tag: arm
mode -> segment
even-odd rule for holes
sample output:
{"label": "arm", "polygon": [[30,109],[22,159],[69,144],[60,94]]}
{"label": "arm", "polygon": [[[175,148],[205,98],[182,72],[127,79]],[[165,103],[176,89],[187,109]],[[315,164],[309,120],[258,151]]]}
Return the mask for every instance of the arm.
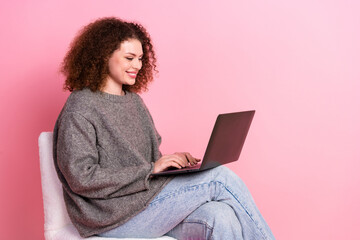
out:
{"label": "arm", "polygon": [[61,172],[72,191],[85,197],[92,198],[100,198],[104,199],[108,198],[117,197],[146,190],[148,187],[148,180],[154,165],[150,163],[139,166],[134,166],[118,168],[111,167],[107,168],[100,167],[100,161],[96,141],[96,133],[92,124],[79,114],[73,113],[68,113],[63,116],[59,125],[57,144],[57,163]]}

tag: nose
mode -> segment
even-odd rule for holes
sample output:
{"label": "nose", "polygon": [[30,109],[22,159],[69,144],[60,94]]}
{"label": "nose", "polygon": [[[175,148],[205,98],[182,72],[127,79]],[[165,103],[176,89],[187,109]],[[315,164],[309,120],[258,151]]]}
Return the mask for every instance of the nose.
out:
{"label": "nose", "polygon": [[140,70],[142,66],[142,61],[141,61],[138,59],[134,59],[132,66],[134,68],[138,70]]}

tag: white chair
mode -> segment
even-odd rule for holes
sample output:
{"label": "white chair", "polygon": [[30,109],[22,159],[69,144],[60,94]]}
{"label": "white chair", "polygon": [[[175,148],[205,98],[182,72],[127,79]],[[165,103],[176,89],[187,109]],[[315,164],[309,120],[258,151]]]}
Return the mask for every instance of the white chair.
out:
{"label": "white chair", "polygon": [[[57,176],[53,161],[52,148],[52,142],[53,132],[42,132],[39,137],[40,168],[44,208],[44,234],[46,240],[75,240],[84,239],[79,234],[69,219],[63,198],[61,184]],[[85,239],[96,240],[116,240],[113,238],[107,238],[97,237],[93,236]],[[156,239],[160,240],[173,240],[174,238],[164,236]],[[131,240],[133,238],[127,238],[127,240]]]}

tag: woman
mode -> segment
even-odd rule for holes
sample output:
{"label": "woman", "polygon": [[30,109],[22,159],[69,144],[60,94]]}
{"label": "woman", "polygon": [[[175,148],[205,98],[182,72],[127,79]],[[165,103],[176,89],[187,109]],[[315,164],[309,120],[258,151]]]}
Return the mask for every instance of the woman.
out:
{"label": "woman", "polygon": [[57,173],[63,185],[65,202],[72,221],[82,237],[97,235],[105,237],[155,237],[166,235],[181,239],[274,239],[271,231],[263,219],[245,185],[234,173],[224,167],[218,167],[204,172],[173,177],[150,177],[151,173],[156,173],[171,167],[180,168],[196,164],[200,160],[187,153],[176,153],[163,156],[158,149],[162,139],[156,130],[150,114],[138,93],[147,89],[147,85],[153,78],[152,74],[156,67],[156,59],[150,37],[141,25],[114,18],[102,18],[84,27],[73,42],[63,62],[62,71],[66,77],[64,88],[72,92],[59,116],[54,129],[54,156]]}

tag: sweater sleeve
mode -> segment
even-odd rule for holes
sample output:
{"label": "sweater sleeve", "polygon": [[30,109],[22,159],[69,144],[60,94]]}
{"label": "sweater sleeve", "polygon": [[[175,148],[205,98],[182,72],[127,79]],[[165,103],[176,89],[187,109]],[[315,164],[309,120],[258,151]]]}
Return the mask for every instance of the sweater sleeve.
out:
{"label": "sweater sleeve", "polygon": [[96,132],[94,126],[81,115],[74,113],[65,113],[59,122],[57,142],[57,164],[61,173],[72,191],[77,194],[89,198],[97,198],[104,199],[122,196],[146,190],[148,189],[149,182],[149,178],[153,168],[153,163],[145,164],[141,166],[134,166],[118,168],[111,167],[107,168],[101,167],[99,163],[101,161],[97,148]]}

